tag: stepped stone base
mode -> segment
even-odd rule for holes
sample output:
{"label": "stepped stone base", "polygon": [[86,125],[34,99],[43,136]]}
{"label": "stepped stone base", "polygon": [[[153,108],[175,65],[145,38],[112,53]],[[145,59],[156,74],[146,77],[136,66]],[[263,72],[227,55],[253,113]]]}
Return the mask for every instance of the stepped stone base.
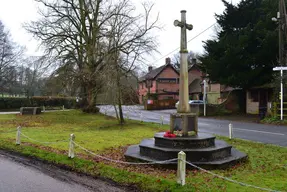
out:
{"label": "stepped stone base", "polygon": [[[230,145],[223,141],[215,140],[214,136],[207,134],[199,134],[198,136],[186,137],[167,138],[163,137],[164,133],[156,133],[154,139],[146,139],[142,141],[139,145],[133,145],[128,148],[125,154],[125,156],[128,160],[149,162],[156,161],[162,161],[177,158],[177,156],[180,151],[184,151],[186,154],[186,160],[196,165],[201,166],[208,167],[212,168],[225,167],[232,165],[240,161],[246,160],[247,155],[235,149]],[[176,160],[175,162],[163,163],[166,164],[177,164]]]}

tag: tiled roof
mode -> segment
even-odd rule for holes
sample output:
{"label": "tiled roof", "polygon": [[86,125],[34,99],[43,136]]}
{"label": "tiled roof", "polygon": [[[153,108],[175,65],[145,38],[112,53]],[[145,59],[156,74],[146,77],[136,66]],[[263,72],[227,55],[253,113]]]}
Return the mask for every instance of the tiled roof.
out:
{"label": "tiled roof", "polygon": [[[152,70],[142,77],[140,78],[139,79],[140,82],[144,81],[148,78],[149,78],[153,79],[160,74],[165,67],[170,66],[177,72],[180,73],[180,69],[176,69],[172,64],[166,64],[162,66]],[[192,69],[193,67],[197,67],[201,64],[199,63],[195,64],[192,64],[189,68],[188,70]]]}
{"label": "tiled roof", "polygon": [[[168,66],[172,66],[170,67],[175,68],[170,64],[166,64],[162,66],[152,70],[142,77],[140,78],[139,79],[140,82],[146,80],[147,78],[151,78],[152,79],[156,78],[156,76],[158,76],[163,70],[164,69]],[[176,69],[175,71],[177,71]]]}

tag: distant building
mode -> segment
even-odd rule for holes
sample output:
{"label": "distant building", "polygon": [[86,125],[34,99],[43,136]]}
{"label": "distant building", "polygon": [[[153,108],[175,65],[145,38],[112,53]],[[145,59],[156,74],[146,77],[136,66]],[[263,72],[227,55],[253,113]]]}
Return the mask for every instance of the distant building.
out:
{"label": "distant building", "polygon": [[274,85],[272,84],[265,84],[265,85],[254,87],[246,91],[246,113],[249,114],[259,114],[260,110],[264,110],[268,113],[266,114],[271,114],[272,112],[271,110],[274,91]]}
{"label": "distant building", "polygon": [[[171,63],[171,59],[166,57],[166,64],[158,68],[154,69],[150,66],[147,74],[139,79],[138,91],[139,95],[139,100],[141,104],[142,104],[148,93],[152,94],[156,94],[158,100],[169,99],[179,99],[179,81],[180,75],[178,70]],[[202,99],[202,83],[204,75],[200,69],[197,63],[194,61],[192,65],[190,66],[189,71],[189,83],[190,99]],[[147,85],[148,80],[152,81],[150,90],[148,90]]]}
{"label": "distant building", "polygon": [[[157,100],[170,99],[179,99],[179,81],[180,75],[178,70],[171,63],[171,59],[167,57],[164,65],[155,69],[149,66],[148,73],[139,79],[138,89],[139,99],[140,103],[143,104],[144,100],[147,96],[149,90],[146,85],[148,80],[152,81],[152,86],[150,89],[150,95],[157,95]],[[225,93],[230,92],[233,88],[222,85],[218,83],[211,82],[206,78],[207,74],[203,72],[200,68],[200,64],[196,62],[196,59],[193,59],[188,71],[189,87],[189,91],[190,99],[199,100],[203,100],[203,80],[206,79],[208,83],[207,92],[207,102],[213,104],[220,104],[224,99],[226,95]]]}

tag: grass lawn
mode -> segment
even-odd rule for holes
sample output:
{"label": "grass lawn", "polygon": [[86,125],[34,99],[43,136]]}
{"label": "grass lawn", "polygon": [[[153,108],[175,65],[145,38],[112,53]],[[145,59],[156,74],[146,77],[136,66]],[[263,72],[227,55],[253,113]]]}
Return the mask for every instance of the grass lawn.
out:
{"label": "grass lawn", "polygon": [[[117,160],[125,161],[123,154],[127,146],[133,144],[137,144],[144,138],[152,138],[155,132],[169,130],[168,126],[161,126],[157,124],[145,123],[130,121],[124,126],[119,126],[115,119],[101,115],[92,115],[84,114],[78,111],[60,112],[47,113],[37,116],[0,115],[0,148],[19,152],[23,154],[40,158],[55,163],[62,165],[67,165],[75,170],[111,179],[123,185],[137,185],[141,190],[156,191],[259,191],[261,190],[246,187],[216,178],[214,176],[195,170],[190,170],[187,172],[186,185],[182,187],[176,184],[176,170],[172,170],[144,165],[130,166],[112,163],[96,158],[85,153],[82,149],[76,148],[76,158],[70,160],[67,156],[68,146],[68,142],[51,144],[41,144],[21,137],[22,145],[18,146],[15,145],[15,133],[2,133],[7,131],[16,130],[17,126],[21,125],[23,134],[40,141],[49,142],[68,140],[71,133],[75,134],[77,143],[98,154]],[[285,148],[246,141],[236,139],[231,141],[224,137],[217,137],[228,142],[238,149],[248,154],[249,160],[244,164],[235,166],[226,170],[213,170],[213,172],[233,179],[239,181],[265,188],[270,188],[274,190],[287,191],[287,148]]]}

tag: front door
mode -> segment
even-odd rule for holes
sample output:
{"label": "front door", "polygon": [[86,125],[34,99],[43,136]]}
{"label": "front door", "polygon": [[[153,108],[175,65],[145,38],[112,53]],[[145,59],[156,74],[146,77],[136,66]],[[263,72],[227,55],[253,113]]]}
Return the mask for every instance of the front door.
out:
{"label": "front door", "polygon": [[259,93],[259,109],[263,108],[267,108],[268,99],[267,96],[267,92],[268,94],[267,90],[260,90]]}

